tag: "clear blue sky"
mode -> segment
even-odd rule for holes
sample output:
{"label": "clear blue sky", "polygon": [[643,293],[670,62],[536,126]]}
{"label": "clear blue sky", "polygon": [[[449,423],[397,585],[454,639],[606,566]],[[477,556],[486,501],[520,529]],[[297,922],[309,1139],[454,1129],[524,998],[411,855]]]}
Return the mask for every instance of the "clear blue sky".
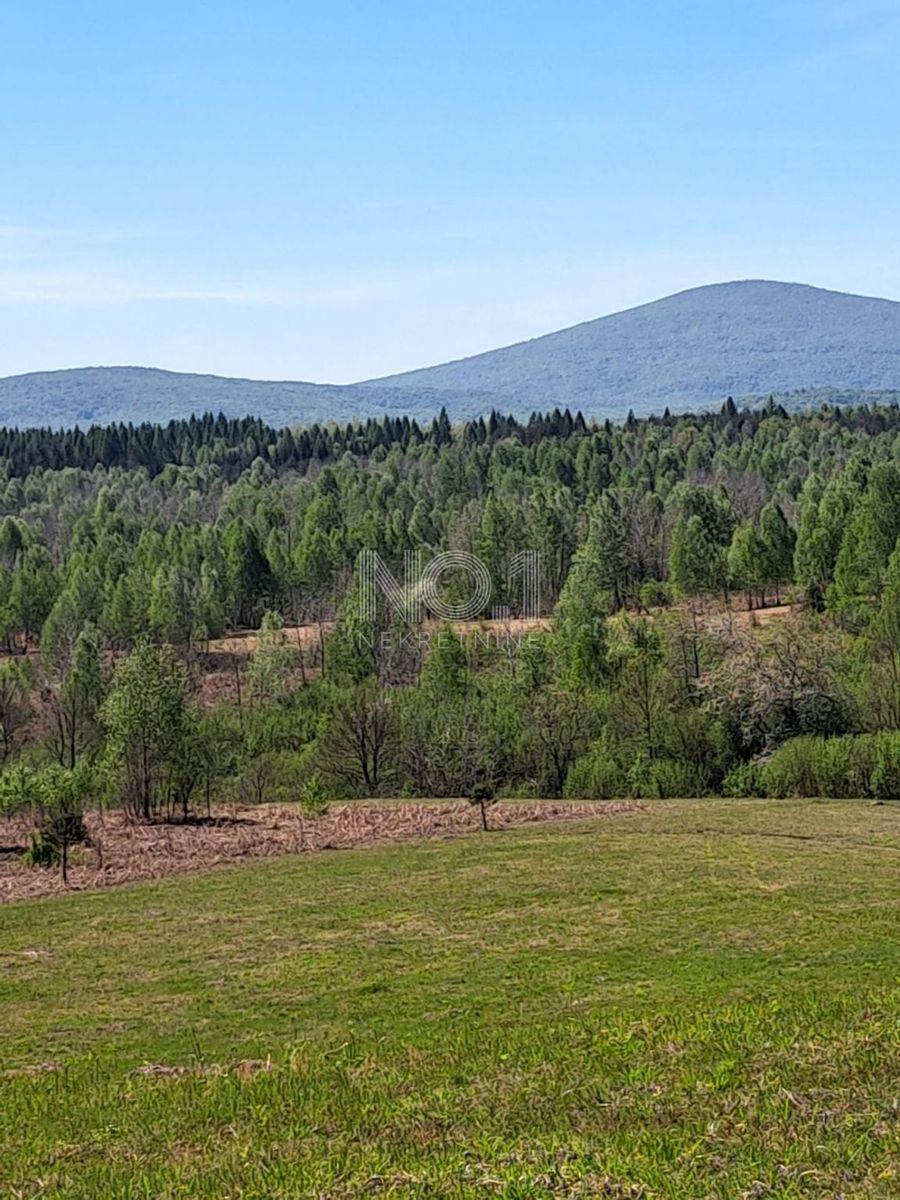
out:
{"label": "clear blue sky", "polygon": [[749,277],[777,278],[900,298],[900,0],[543,0],[359,0],[133,1],[0,0],[0,374],[82,365],[135,364],[259,377],[344,381],[425,365],[526,338],[702,283]]}

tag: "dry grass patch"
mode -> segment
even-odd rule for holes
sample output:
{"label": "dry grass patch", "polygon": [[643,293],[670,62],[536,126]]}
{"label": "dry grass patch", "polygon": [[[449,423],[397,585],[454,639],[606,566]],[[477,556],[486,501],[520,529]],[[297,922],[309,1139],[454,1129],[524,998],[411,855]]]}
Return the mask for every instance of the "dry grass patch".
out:
{"label": "dry grass patch", "polygon": [[[0,821],[0,902],[34,898],[71,890],[95,889],[203,870],[221,864],[268,856],[340,850],[434,838],[458,836],[480,830],[479,811],[463,801],[419,803],[389,802],[358,802],[334,805],[326,816],[312,820],[298,806],[287,804],[216,807],[208,818],[135,825],[119,813],[90,813],[86,819],[92,846],[73,850],[66,889],[55,870],[28,868],[21,862],[29,827],[24,819]],[[491,809],[490,824],[497,831],[524,824],[610,816],[642,810],[645,806],[630,802],[578,803],[548,802],[502,802]]]}

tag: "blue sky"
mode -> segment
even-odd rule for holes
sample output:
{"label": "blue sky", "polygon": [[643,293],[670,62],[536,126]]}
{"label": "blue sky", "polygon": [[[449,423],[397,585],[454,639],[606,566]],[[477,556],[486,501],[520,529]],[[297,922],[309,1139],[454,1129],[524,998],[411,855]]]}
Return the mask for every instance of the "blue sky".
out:
{"label": "blue sky", "polygon": [[753,277],[785,279],[900,299],[900,0],[645,1],[405,0],[106,3],[1,0],[0,143],[0,375],[82,365],[137,364],[256,377],[348,381],[433,363],[516,341],[703,283]]}

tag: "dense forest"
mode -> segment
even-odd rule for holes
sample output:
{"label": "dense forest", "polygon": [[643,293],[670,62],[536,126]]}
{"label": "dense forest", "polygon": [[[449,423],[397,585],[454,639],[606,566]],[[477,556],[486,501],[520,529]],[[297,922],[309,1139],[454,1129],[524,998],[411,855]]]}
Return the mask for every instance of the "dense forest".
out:
{"label": "dense forest", "polygon": [[[453,427],[444,413],[425,428],[406,418],[294,430],[211,416],[165,425],[122,425],[79,431],[0,429],[0,807],[35,814],[34,862],[52,861],[79,832],[84,805],[120,805],[137,819],[188,814],[220,800],[297,799],[313,807],[352,796],[464,796],[484,806],[497,796],[665,796],[713,793],[900,795],[900,408],[868,406],[790,414],[775,403],[742,411],[729,401],[720,412],[595,424],[559,410],[521,422],[499,415]],[[427,620],[412,632],[386,602],[373,614],[362,605],[356,575],[360,552],[374,550],[400,579],[405,554],[420,549],[471,552],[488,567],[493,590],[480,616],[517,615],[523,595],[508,566],[524,549],[537,555],[543,621],[496,620],[482,629]],[[254,653],[232,663],[233,686],[213,692],[204,684],[223,663],[219,638],[242,629],[260,629]],[[467,578],[449,571],[440,584],[449,599],[465,594]]]}

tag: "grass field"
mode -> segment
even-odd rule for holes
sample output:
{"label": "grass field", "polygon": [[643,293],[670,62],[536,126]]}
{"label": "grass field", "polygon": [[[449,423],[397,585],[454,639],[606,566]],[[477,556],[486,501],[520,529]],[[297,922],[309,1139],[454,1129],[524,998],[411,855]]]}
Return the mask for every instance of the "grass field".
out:
{"label": "grass field", "polygon": [[275,859],[127,888],[12,904],[0,908],[0,1194],[102,1199],[134,1197],[490,1197],[843,1198],[900,1197],[900,808],[849,803],[698,801],[658,804],[647,812],[387,847]]}

